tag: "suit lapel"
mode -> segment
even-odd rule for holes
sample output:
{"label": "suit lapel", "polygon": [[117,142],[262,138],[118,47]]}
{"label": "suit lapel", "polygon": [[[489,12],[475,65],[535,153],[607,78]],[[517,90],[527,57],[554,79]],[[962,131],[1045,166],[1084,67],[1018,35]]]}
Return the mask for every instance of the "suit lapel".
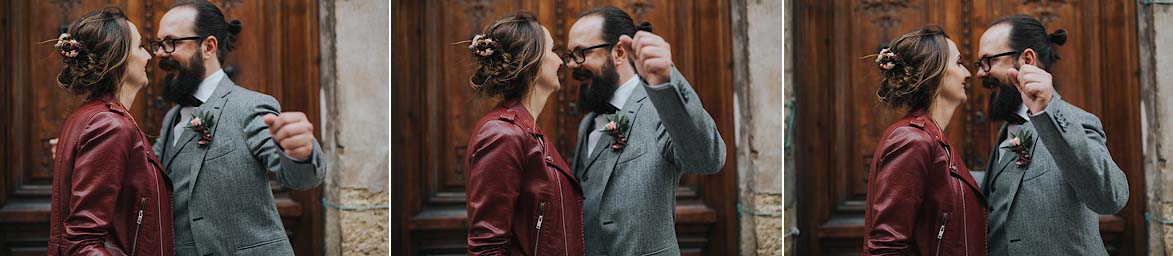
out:
{"label": "suit lapel", "polygon": [[993,184],[993,180],[1000,171],[1001,169],[999,163],[1000,155],[1000,144],[1008,129],[1007,123],[1004,122],[1000,128],[994,144],[988,162],[987,160],[986,174],[983,180],[983,192],[988,196],[990,192],[990,189]]}
{"label": "suit lapel", "polygon": [[[215,136],[222,122],[221,116],[224,106],[227,101],[226,97],[233,91],[235,84],[228,78],[224,77],[221,81],[208,101],[198,107],[194,113],[206,112],[212,114],[213,125],[210,131],[213,137],[212,143],[217,143]],[[182,134],[174,150],[176,155],[180,152],[187,148],[199,148],[192,145],[195,144],[196,133],[193,130],[187,129]],[[192,184],[194,184],[200,170],[202,168],[203,160],[207,152],[206,150],[202,150],[198,156],[199,161],[196,161],[193,169]],[[176,159],[174,154],[168,164]],[[218,140],[222,143],[231,143],[224,140]],[[175,124],[178,125],[186,125],[184,124]]]}
{"label": "suit lapel", "polygon": [[573,161],[575,173],[578,178],[581,179],[582,175],[585,171],[585,162],[589,160],[589,157],[586,151],[589,142],[588,138],[590,133],[593,132],[594,123],[594,119],[597,115],[597,113],[591,112],[587,114],[586,119],[591,121],[585,122],[580,126],[579,130],[577,147],[575,153],[575,157]]}
{"label": "suit lapel", "polygon": [[[1038,167],[1038,164],[1030,163],[1021,173],[1017,173],[1015,177],[1010,177],[1012,182],[1008,201],[1007,206],[1008,211],[1013,211],[1013,205],[1016,200],[1017,192],[1021,189],[1021,185],[1026,173],[1032,168]],[[1025,122],[1020,129],[1024,129],[1034,136],[1031,144],[1030,153],[1034,157],[1034,151],[1038,148],[1039,139],[1031,122]],[[1011,160],[1007,162],[1003,168],[1009,168],[1011,162],[1013,163],[1016,156],[1011,150],[1006,153],[1010,158]],[[1013,168],[1020,168],[1015,165]]]}
{"label": "suit lapel", "polygon": [[[631,134],[632,130],[637,126],[638,116],[646,98],[646,93],[641,83],[632,93],[625,104],[626,110],[619,110],[627,116],[630,124],[624,134],[628,141],[627,147],[638,146],[633,143]],[[599,163],[604,165],[602,169],[602,184],[606,187],[613,172],[622,153],[627,152],[628,148],[617,151],[610,150],[609,143],[602,148],[595,148],[600,151],[600,155],[606,155],[606,160]],[[640,134],[643,135],[650,135],[648,134]]]}
{"label": "suit lapel", "polygon": [[165,116],[163,126],[164,128],[161,132],[159,139],[163,140],[163,151],[161,155],[164,169],[169,166],[170,160],[174,157],[176,149],[173,143],[174,137],[173,129],[175,126],[175,120],[178,118],[180,107],[175,105]]}
{"label": "suit lapel", "polygon": [[[597,141],[593,151],[589,157],[586,166],[587,169],[596,162],[606,149],[610,149],[610,144],[614,141],[611,135],[605,133],[600,136],[598,141]],[[597,122],[594,122],[590,128],[597,126]],[[592,132],[596,131],[593,128],[591,131]],[[587,137],[589,139],[589,132]]]}

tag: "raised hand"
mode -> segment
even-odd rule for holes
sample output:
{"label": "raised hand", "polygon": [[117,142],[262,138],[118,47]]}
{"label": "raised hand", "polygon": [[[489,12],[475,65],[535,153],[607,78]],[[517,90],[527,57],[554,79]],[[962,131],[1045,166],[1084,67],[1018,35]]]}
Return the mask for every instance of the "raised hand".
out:
{"label": "raised hand", "polygon": [[273,139],[277,142],[289,157],[295,160],[302,161],[309,159],[313,152],[313,142],[316,140],[313,133],[313,124],[309,122],[305,114],[301,112],[285,112],[278,115],[268,114],[263,117],[263,121],[269,126],[269,131]]}
{"label": "raised hand", "polygon": [[627,47],[634,55],[634,66],[641,77],[650,85],[659,85],[669,81],[673,63],[671,57],[670,45],[664,39],[657,35],[646,31],[638,31],[633,38],[626,35],[621,36],[618,44],[622,47]]}
{"label": "raised hand", "polygon": [[1009,77],[1011,81],[1017,88],[1021,94],[1024,103],[1032,114],[1036,114],[1046,109],[1047,105],[1051,102],[1054,92],[1054,88],[1051,74],[1034,65],[1024,64],[1020,70],[1012,68],[1009,71]]}

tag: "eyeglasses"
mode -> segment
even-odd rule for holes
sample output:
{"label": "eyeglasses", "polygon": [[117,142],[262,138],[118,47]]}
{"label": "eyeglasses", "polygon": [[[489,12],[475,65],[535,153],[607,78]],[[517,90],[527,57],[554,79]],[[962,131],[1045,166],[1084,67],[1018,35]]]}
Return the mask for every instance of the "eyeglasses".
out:
{"label": "eyeglasses", "polygon": [[994,59],[1001,57],[1019,54],[1021,52],[1016,51],[1007,52],[990,56],[982,57],[979,61],[974,64],[977,68],[985,72],[989,72],[991,70],[991,66],[990,62]]}
{"label": "eyeglasses", "polygon": [[563,59],[564,63],[569,64],[570,61],[574,61],[577,64],[582,64],[585,60],[585,53],[588,51],[599,48],[609,47],[612,45],[608,43],[607,43],[597,45],[589,47],[573,50],[563,54]]}
{"label": "eyeglasses", "polygon": [[175,44],[177,41],[196,40],[201,40],[204,38],[196,35],[191,37],[175,38],[169,38],[157,41],[151,42],[147,45],[151,48],[149,50],[153,53],[157,51],[158,49],[162,49],[164,53],[173,53],[175,50]]}

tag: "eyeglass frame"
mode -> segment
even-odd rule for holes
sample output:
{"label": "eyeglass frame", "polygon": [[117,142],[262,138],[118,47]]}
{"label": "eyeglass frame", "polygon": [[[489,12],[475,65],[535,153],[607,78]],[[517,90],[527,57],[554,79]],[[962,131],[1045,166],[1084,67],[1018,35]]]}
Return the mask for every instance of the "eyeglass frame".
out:
{"label": "eyeglass frame", "polygon": [[575,63],[580,65],[585,62],[586,58],[585,54],[588,51],[600,48],[611,47],[614,45],[608,43],[601,44],[585,48],[582,48],[568,51],[562,55],[565,64],[569,64],[569,61],[574,61]]}
{"label": "eyeglass frame", "polygon": [[[153,53],[158,49],[162,48],[164,53],[168,53],[169,54],[174,52],[176,47],[175,46],[176,41],[198,40],[202,40],[206,37],[200,36],[190,36],[192,37],[174,38],[168,38],[166,39],[153,41],[148,44],[152,53]],[[167,45],[169,41],[170,47],[169,52]]]}
{"label": "eyeglass frame", "polygon": [[1019,51],[1011,51],[989,56],[983,57],[973,64],[976,66],[974,67],[984,72],[989,72],[992,68],[990,62],[994,59],[1006,56],[1017,55],[1022,53]]}

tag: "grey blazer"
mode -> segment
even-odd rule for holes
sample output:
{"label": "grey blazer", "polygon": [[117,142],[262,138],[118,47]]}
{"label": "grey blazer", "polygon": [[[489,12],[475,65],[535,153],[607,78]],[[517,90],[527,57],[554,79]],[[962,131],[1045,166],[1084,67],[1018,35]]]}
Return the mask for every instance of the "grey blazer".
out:
{"label": "grey blazer", "polygon": [[294,255],[276,207],[267,176],[271,171],[282,186],[301,190],[314,188],[322,182],[326,171],[326,162],[319,144],[315,140],[313,156],[307,163],[300,163],[286,156],[269,134],[268,127],[262,120],[263,115],[280,113],[280,105],[273,97],[239,87],[226,76],[221,81],[208,101],[199,107],[198,111],[213,113],[212,142],[203,148],[197,144],[197,134],[191,130],[182,131],[179,142],[172,146],[172,128],[175,124],[179,107],[174,107],[167,112],[160,134],[154,145],[154,149],[161,158],[169,176],[178,171],[191,173],[191,185],[187,191],[173,191],[177,195],[189,192],[189,223],[200,255]]}
{"label": "grey blazer", "polygon": [[621,110],[616,114],[625,115],[630,121],[630,128],[625,132],[628,142],[623,149],[616,151],[609,149],[613,139],[608,135],[602,135],[591,156],[585,156],[588,135],[595,127],[594,120],[598,113],[590,113],[582,121],[579,128],[577,150],[573,168],[584,187],[584,230],[587,255],[680,255],[675,232],[675,198],[677,186],[683,173],[710,174],[719,172],[724,165],[726,154],[725,145],[712,119],[702,106],[699,98],[679,71],[673,68],[669,84],[653,87],[641,83],[632,93]]}
{"label": "grey blazer", "polygon": [[[1108,255],[1099,234],[1098,216],[1102,214],[1115,214],[1126,204],[1129,194],[1126,177],[1111,157],[1106,146],[1106,136],[1100,120],[1096,116],[1066,102],[1056,93],[1054,99],[1041,114],[1030,117],[1030,121],[1024,124],[1021,129],[1027,129],[1036,137],[1032,150],[1032,161],[1024,169],[1013,164],[1013,156],[995,160],[997,145],[991,155],[990,164],[983,187],[988,196],[994,175],[999,172],[1012,178],[1008,215],[1005,223],[1006,237],[988,237],[992,241],[1000,238],[1008,245],[1008,255]],[[999,132],[998,141],[1003,141],[1008,130],[1005,123]],[[1008,155],[1014,152],[1004,151]]]}

